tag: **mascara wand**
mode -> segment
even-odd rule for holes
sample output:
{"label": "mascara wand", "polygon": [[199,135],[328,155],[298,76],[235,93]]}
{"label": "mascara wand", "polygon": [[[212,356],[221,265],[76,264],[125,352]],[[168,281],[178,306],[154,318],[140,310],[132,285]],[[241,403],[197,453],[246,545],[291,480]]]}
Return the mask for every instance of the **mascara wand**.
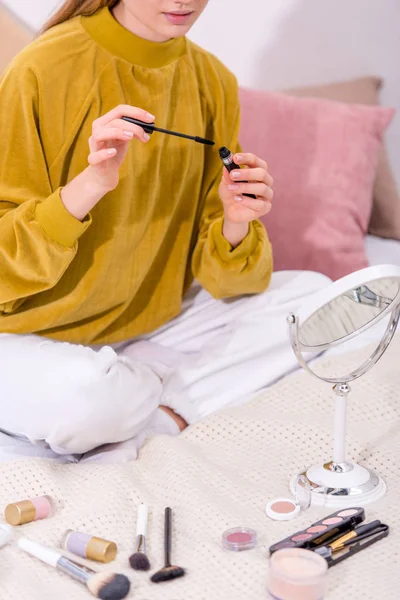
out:
{"label": "mascara wand", "polygon": [[151,135],[154,131],[191,140],[201,144],[213,146],[216,142],[197,136],[192,136],[178,132],[156,127],[154,123],[147,123],[143,121],[134,118],[123,116],[121,120],[140,126],[147,134]]}

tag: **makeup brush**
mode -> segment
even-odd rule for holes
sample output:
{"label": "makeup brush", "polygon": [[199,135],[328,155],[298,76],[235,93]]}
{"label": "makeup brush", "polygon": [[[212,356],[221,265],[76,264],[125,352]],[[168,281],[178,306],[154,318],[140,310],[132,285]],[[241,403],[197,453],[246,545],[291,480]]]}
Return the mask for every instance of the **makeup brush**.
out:
{"label": "makeup brush", "polygon": [[142,503],[139,507],[138,512],[136,534],[136,552],[130,556],[129,559],[130,566],[135,570],[142,571],[148,571],[150,568],[150,563],[148,558],[146,555],[146,537],[148,514],[148,506]]}
{"label": "makeup brush", "polygon": [[377,530],[381,531],[382,524],[380,520],[375,520],[375,521],[365,524],[359,526],[352,531],[342,536],[331,543],[326,545],[332,549],[333,553],[334,552],[338,551],[345,547],[347,542],[351,540],[354,540],[368,534],[370,534]]}
{"label": "makeup brush", "polygon": [[67,558],[54,549],[43,546],[26,538],[22,537],[17,542],[18,547],[33,556],[63,572],[81,583],[85,584],[88,589],[93,595],[102,600],[120,600],[126,597],[130,590],[130,581],[125,575],[109,572],[99,573]]}
{"label": "makeup brush", "polygon": [[158,583],[172,580],[185,575],[185,570],[178,566],[171,565],[172,528],[172,510],[168,506],[165,510],[164,539],[164,548],[165,564],[163,568],[157,572],[150,578],[153,583]]}
{"label": "makeup brush", "polygon": [[389,526],[377,520],[371,523],[358,527],[347,535],[343,536],[332,543],[315,549],[314,551],[324,557],[329,563],[329,559],[333,558],[335,554],[344,550],[350,550],[350,553],[356,553],[357,549],[351,547],[357,546],[361,549],[370,545],[376,541],[378,541],[389,535]]}
{"label": "makeup brush", "polygon": [[207,145],[213,146],[216,142],[197,136],[192,136],[178,132],[156,127],[154,123],[147,123],[143,121],[133,118],[125,116],[122,116],[122,120],[140,126],[147,134],[151,135],[154,131],[195,141],[195,142]]}

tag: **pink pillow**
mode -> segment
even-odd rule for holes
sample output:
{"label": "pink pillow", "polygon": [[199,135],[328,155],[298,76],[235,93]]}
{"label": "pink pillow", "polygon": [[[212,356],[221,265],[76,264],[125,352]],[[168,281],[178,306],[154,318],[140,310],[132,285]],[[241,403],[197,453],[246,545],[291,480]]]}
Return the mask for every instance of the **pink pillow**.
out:
{"label": "pink pillow", "polygon": [[353,105],[318,98],[296,98],[279,93],[246,89],[241,88],[240,93],[242,116],[240,140],[244,151],[253,152],[267,161],[274,183],[273,211],[263,219],[273,245],[275,270],[309,270],[318,271],[336,279],[368,265],[364,241],[372,209],[374,183],[383,134],[395,114],[394,109]]}

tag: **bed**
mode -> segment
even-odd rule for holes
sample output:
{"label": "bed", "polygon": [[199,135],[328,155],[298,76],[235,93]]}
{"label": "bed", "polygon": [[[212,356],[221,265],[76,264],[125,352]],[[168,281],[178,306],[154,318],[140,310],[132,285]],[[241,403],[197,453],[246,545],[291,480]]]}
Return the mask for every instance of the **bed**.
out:
{"label": "bed", "polygon": [[[293,522],[276,522],[269,520],[264,511],[267,500],[288,495],[288,479],[303,467],[330,455],[333,408],[328,387],[301,371],[282,380],[246,405],[221,412],[190,428],[177,438],[158,436],[146,442],[139,461],[115,465],[101,464],[60,465],[52,461],[34,459],[2,464],[1,472],[0,504],[49,493],[56,501],[56,514],[49,519],[26,525],[18,531],[41,543],[58,546],[65,530],[71,528],[116,541],[120,547],[116,562],[103,568],[125,573],[132,581],[131,597],[140,600],[234,600],[267,598],[266,581],[268,546],[331,513],[333,509],[311,508]],[[374,600],[378,596],[390,600],[397,600],[400,581],[398,531],[400,523],[397,496],[400,483],[397,456],[400,440],[400,414],[398,396],[400,377],[397,358],[400,351],[400,338],[398,334],[383,360],[366,376],[354,385],[350,404],[348,444],[350,456],[378,471],[388,484],[388,492],[384,499],[366,508],[367,521],[378,518],[390,525],[392,533],[383,541],[330,570],[328,599]],[[10,545],[0,550],[0,598],[6,600],[52,600],[56,598],[82,600],[89,595],[85,588]],[[148,555],[154,570],[162,566],[162,527],[164,506],[172,506],[174,514],[173,562],[188,569],[186,577],[168,584],[153,585],[147,573],[136,573],[128,568],[128,558],[133,549],[137,505],[143,501],[149,504]],[[258,546],[249,552],[231,553],[221,548],[221,536],[226,529],[239,526],[251,527],[258,532]],[[330,370],[333,360],[337,366],[347,370],[350,362],[358,363],[365,348],[349,354],[322,359],[322,368]]]}

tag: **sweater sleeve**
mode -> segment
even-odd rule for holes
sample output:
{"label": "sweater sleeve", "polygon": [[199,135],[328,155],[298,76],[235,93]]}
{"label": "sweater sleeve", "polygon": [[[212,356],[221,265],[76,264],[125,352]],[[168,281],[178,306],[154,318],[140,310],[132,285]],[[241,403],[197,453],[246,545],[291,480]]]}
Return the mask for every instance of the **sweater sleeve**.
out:
{"label": "sweater sleeve", "polygon": [[[192,259],[192,271],[195,278],[212,296],[218,299],[247,294],[261,293],[269,286],[273,265],[271,246],[264,225],[258,220],[252,221],[249,226],[249,231],[247,237],[234,249],[222,234],[223,220],[223,209],[218,190],[222,175],[222,165],[217,152],[212,152],[212,158],[206,168],[212,173],[209,186],[205,193],[205,197],[201,216],[198,236]],[[232,97],[232,90],[226,95],[229,99],[237,97],[234,116],[232,120],[234,124],[229,147],[232,152],[236,153],[241,151],[238,139],[240,120],[240,114],[238,94],[236,86]],[[221,113],[226,117],[230,113],[226,110]]]}
{"label": "sweater sleeve", "polygon": [[81,222],[74,218],[65,208],[60,197],[60,188],[53,189],[50,181],[48,164],[40,133],[40,84],[34,72],[20,64],[9,69],[0,81],[0,135],[3,148],[0,159],[0,312],[11,313],[18,309],[25,299],[54,287],[66,271],[77,252],[78,240],[90,224],[90,216]]}

